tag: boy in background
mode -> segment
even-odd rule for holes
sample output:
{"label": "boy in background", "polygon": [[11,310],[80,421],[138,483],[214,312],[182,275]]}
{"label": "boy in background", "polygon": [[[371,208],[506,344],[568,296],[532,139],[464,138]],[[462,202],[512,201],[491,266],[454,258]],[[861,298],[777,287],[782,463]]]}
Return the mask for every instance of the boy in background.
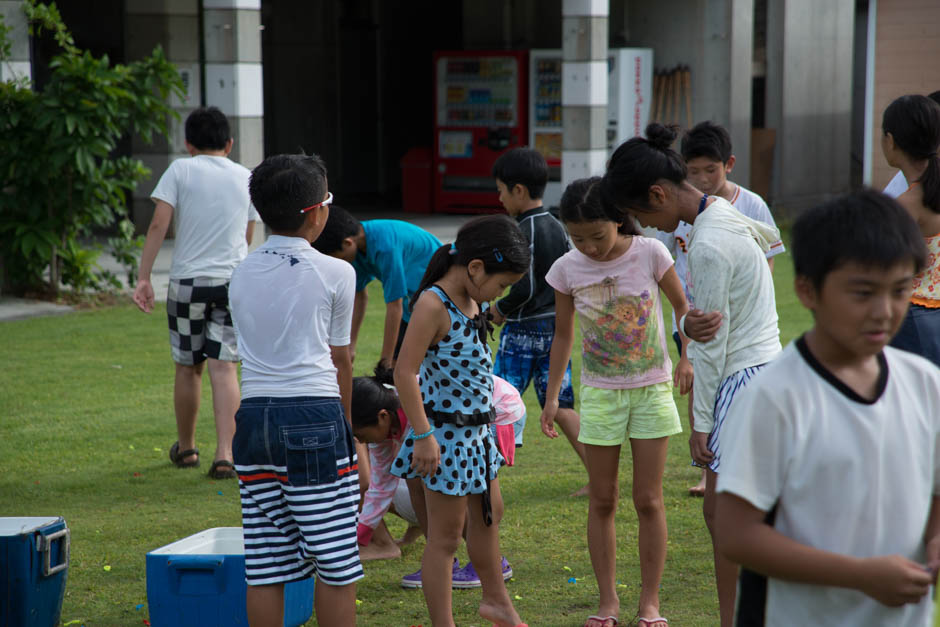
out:
{"label": "boy in background", "polygon": [[407,305],[419,284],[431,257],[442,244],[434,235],[408,222],[397,220],[369,220],[361,222],[341,207],[332,207],[327,225],[312,245],[321,253],[345,260],[355,268],[356,290],[350,349],[354,358],[358,334],[366,311],[367,299],[366,287],[375,277],[381,282],[386,306],[386,314],[380,360],[391,366],[397,357],[410,317],[410,311]]}
{"label": "boy in background", "polygon": [[359,497],[356,454],[350,422],[352,367],[349,348],[354,291],[354,272],[348,264],[317,252],[310,244],[325,226],[332,197],[327,190],[326,168],[318,156],[278,155],[266,159],[251,173],[250,197],[273,234],[233,272],[230,294],[242,365],[242,401],[236,417],[237,428],[233,446],[240,487],[244,533],[248,621],[252,627],[283,626],[284,584],[316,575],[315,606],[318,625],[354,626],[356,581],[363,577],[356,536]]}
{"label": "boy in background", "polygon": [[796,275],[795,288],[801,303],[813,312],[814,326],[762,371],[733,403],[722,437],[723,458],[717,486],[716,541],[727,558],[742,565],[737,603],[737,625],[932,626],[933,600],[927,595],[940,562],[940,371],[924,358],[886,346],[906,315],[914,274],[925,265],[926,249],[917,225],[898,204],[877,192],[863,191],[837,199],[802,215],[794,226],[791,246]]}
{"label": "boy in background", "polygon": [[215,458],[208,474],[215,479],[234,478],[231,449],[239,398],[236,340],[228,305],[228,288],[232,271],[245,258],[257,215],[250,201],[248,189],[249,170],[227,158],[234,144],[227,118],[218,108],[210,107],[193,110],[185,122],[186,147],[192,157],[175,160],[161,177],[151,196],[156,205],[142,253],[138,282],[132,299],[143,312],[150,313],[154,306],[154,293],[150,278],[154,262],[172,221],[176,222],[175,239],[167,298],[167,310],[172,358],[175,363],[174,404],[179,439],[170,447],[169,458],[179,468],[199,466],[199,452],[195,445],[195,426],[199,411],[203,370],[207,362],[212,390],[217,442]]}
{"label": "boy in background", "polygon": [[[548,167],[542,155],[531,148],[515,148],[501,155],[494,164],[492,171],[499,194],[499,200],[509,215],[516,219],[530,246],[531,264],[527,273],[509,289],[508,294],[493,304],[493,323],[504,325],[494,363],[494,375],[509,381],[522,395],[532,381],[541,407],[545,407],[551,347],[555,326],[555,290],[545,281],[545,275],[555,261],[570,249],[565,227],[542,206],[542,195],[548,180]],[[584,447],[578,440],[581,419],[574,410],[574,395],[571,383],[571,365],[569,360],[557,403],[559,407],[556,420],[580,459],[584,462]],[[517,448],[522,446],[525,417],[514,424]],[[585,487],[574,494],[586,493]]]}
{"label": "boy in background", "polygon": [[[745,216],[777,228],[767,204],[759,195],[728,180],[735,163],[730,136],[725,128],[706,120],[686,132],[681,141],[681,152],[687,166],[689,183],[710,196],[719,196],[728,201]],[[691,307],[694,301],[687,284],[688,272],[687,246],[692,226],[681,220],[674,233],[656,235],[666,244],[676,261],[676,270]],[[782,241],[776,240],[765,254],[772,272],[775,256],[785,251]],[[705,474],[703,470],[699,483],[688,490],[691,496],[705,496]],[[673,336],[678,350],[681,355],[681,347],[675,317],[673,313]],[[693,394],[689,394],[689,418],[692,423]]]}

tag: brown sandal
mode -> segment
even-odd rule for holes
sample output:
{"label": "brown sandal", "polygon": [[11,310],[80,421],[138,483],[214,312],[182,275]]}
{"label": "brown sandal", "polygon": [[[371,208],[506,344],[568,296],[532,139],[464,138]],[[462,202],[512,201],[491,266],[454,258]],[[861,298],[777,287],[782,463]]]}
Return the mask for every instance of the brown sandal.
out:
{"label": "brown sandal", "polygon": [[217,480],[237,478],[233,463],[227,460],[222,459],[213,462],[208,473],[209,477]]}
{"label": "brown sandal", "polygon": [[[177,440],[171,447],[169,451],[169,459],[179,468],[189,468],[199,466],[199,452],[198,448],[195,448],[180,452],[179,449],[179,443]],[[194,461],[188,462],[183,460],[194,455],[198,458]]]}

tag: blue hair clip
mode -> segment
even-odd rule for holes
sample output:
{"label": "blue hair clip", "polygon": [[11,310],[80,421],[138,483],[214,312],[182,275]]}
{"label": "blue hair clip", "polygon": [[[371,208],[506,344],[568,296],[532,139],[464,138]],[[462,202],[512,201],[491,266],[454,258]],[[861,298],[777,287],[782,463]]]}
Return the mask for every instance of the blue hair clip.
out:
{"label": "blue hair clip", "polygon": [[455,243],[452,243],[449,251],[449,255],[457,255],[457,249]]}
{"label": "blue hair clip", "polygon": [[495,257],[497,262],[503,262],[504,258],[498,248],[494,248],[493,251]]}

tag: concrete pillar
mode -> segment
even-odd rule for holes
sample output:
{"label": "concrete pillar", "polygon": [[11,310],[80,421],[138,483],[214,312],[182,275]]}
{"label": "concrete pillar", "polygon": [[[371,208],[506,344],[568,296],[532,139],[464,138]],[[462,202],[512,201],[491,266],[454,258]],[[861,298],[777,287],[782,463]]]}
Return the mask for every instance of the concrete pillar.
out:
{"label": "concrete pillar", "polygon": [[[750,154],[752,120],[754,4],[753,0],[710,0],[709,5],[721,4],[720,12],[724,28],[724,39],[726,45],[719,47],[728,53],[727,71],[728,83],[726,92],[728,98],[727,107],[728,130],[731,136],[733,149],[736,159],[732,180],[746,187],[750,187]],[[719,46],[712,46],[705,49],[713,49]],[[706,33],[707,41],[710,33]]]}
{"label": "concrete pillar", "polygon": [[853,48],[855,0],[834,0],[823,2],[812,0],[781,0],[768,3],[767,126],[776,129],[775,165],[772,186],[775,207],[792,214],[850,189]]}
{"label": "concrete pillar", "polygon": [[31,79],[31,66],[30,43],[27,20],[22,8],[22,3],[18,0],[1,0],[0,5],[0,14],[6,27],[11,29],[7,34],[11,44],[9,60],[0,64],[0,81],[7,81],[22,78]]}
{"label": "concrete pillar", "polygon": [[261,0],[203,0],[203,37],[205,53],[206,106],[218,106],[229,118],[235,142],[231,158],[251,169],[264,159],[263,124],[263,87],[261,53]]}
{"label": "concrete pillar", "polygon": [[563,125],[562,168],[562,187],[579,178],[603,174],[608,154],[606,144],[608,81],[608,23],[609,7],[608,0],[562,0],[562,111]]}
{"label": "concrete pillar", "polygon": [[201,105],[202,98],[199,44],[199,13],[197,0],[126,0],[125,31],[125,43],[126,61],[133,62],[150,55],[156,45],[161,45],[169,61],[177,65],[187,91],[183,99],[172,97],[170,104],[179,116],[178,120],[170,120],[170,140],[155,136],[152,144],[147,144],[138,136],[132,137],[132,155],[143,162],[151,171],[151,177],[139,183],[133,195],[132,218],[138,232],[145,232],[153,213],[153,204],[149,197],[159,178],[173,160],[186,156],[184,122],[191,111]]}

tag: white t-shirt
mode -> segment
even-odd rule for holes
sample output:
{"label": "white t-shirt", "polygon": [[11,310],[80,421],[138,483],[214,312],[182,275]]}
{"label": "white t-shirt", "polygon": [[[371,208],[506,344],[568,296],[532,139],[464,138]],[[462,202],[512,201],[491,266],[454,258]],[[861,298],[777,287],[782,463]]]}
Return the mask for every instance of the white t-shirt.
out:
{"label": "white t-shirt", "polygon": [[898,197],[908,190],[909,186],[907,181],[902,171],[899,170],[884,189],[883,193],[892,198],[896,198]]}
{"label": "white t-shirt", "polygon": [[258,215],[251,204],[248,190],[249,170],[225,157],[204,155],[175,160],[161,177],[151,196],[154,201],[161,200],[173,206],[176,237],[170,271],[171,279],[203,277],[228,279],[234,269],[247,253],[246,231],[249,220],[258,220]]}
{"label": "white t-shirt", "polygon": [[238,342],[238,351],[242,364],[241,398],[264,396],[282,397],[297,396],[339,397],[339,389],[329,347],[349,345],[355,286],[355,270],[347,262],[321,254],[302,238],[272,235],[240,264],[233,273],[229,290],[230,305]]}
{"label": "white t-shirt", "polygon": [[668,353],[662,315],[659,282],[674,262],[661,242],[652,238],[635,236],[626,252],[611,261],[595,261],[574,248],[556,260],[546,275],[546,282],[556,290],[573,298],[582,331],[582,383],[593,387],[609,389],[630,389],[670,381],[672,366]]}
{"label": "white t-shirt", "polygon": [[[692,229],[692,225],[681,220],[673,233],[656,232],[656,237],[665,244],[674,257],[676,269],[691,309],[693,303],[692,296],[688,287],[688,263],[687,254],[689,235]],[[744,215],[754,220],[776,227],[773,217],[765,201],[757,194],[737,184],[731,204]],[[779,239],[771,244],[770,248],[764,255],[769,259],[785,251],[784,243]],[[673,334],[677,331],[676,317],[673,312]]]}
{"label": "white t-shirt", "polygon": [[[721,432],[723,453],[716,491],[732,493],[765,512],[777,507],[772,525],[778,532],[803,544],[839,554],[863,557],[898,554],[920,563],[925,563],[924,532],[932,497],[940,492],[940,371],[924,358],[888,347],[884,349],[883,390],[874,402],[867,402],[831,374],[808,352],[802,339],[792,343],[736,397]],[[929,593],[919,604],[890,609],[856,590],[767,579],[766,625],[931,626],[933,605]],[[746,594],[738,596],[739,612],[755,610],[754,598]]]}

